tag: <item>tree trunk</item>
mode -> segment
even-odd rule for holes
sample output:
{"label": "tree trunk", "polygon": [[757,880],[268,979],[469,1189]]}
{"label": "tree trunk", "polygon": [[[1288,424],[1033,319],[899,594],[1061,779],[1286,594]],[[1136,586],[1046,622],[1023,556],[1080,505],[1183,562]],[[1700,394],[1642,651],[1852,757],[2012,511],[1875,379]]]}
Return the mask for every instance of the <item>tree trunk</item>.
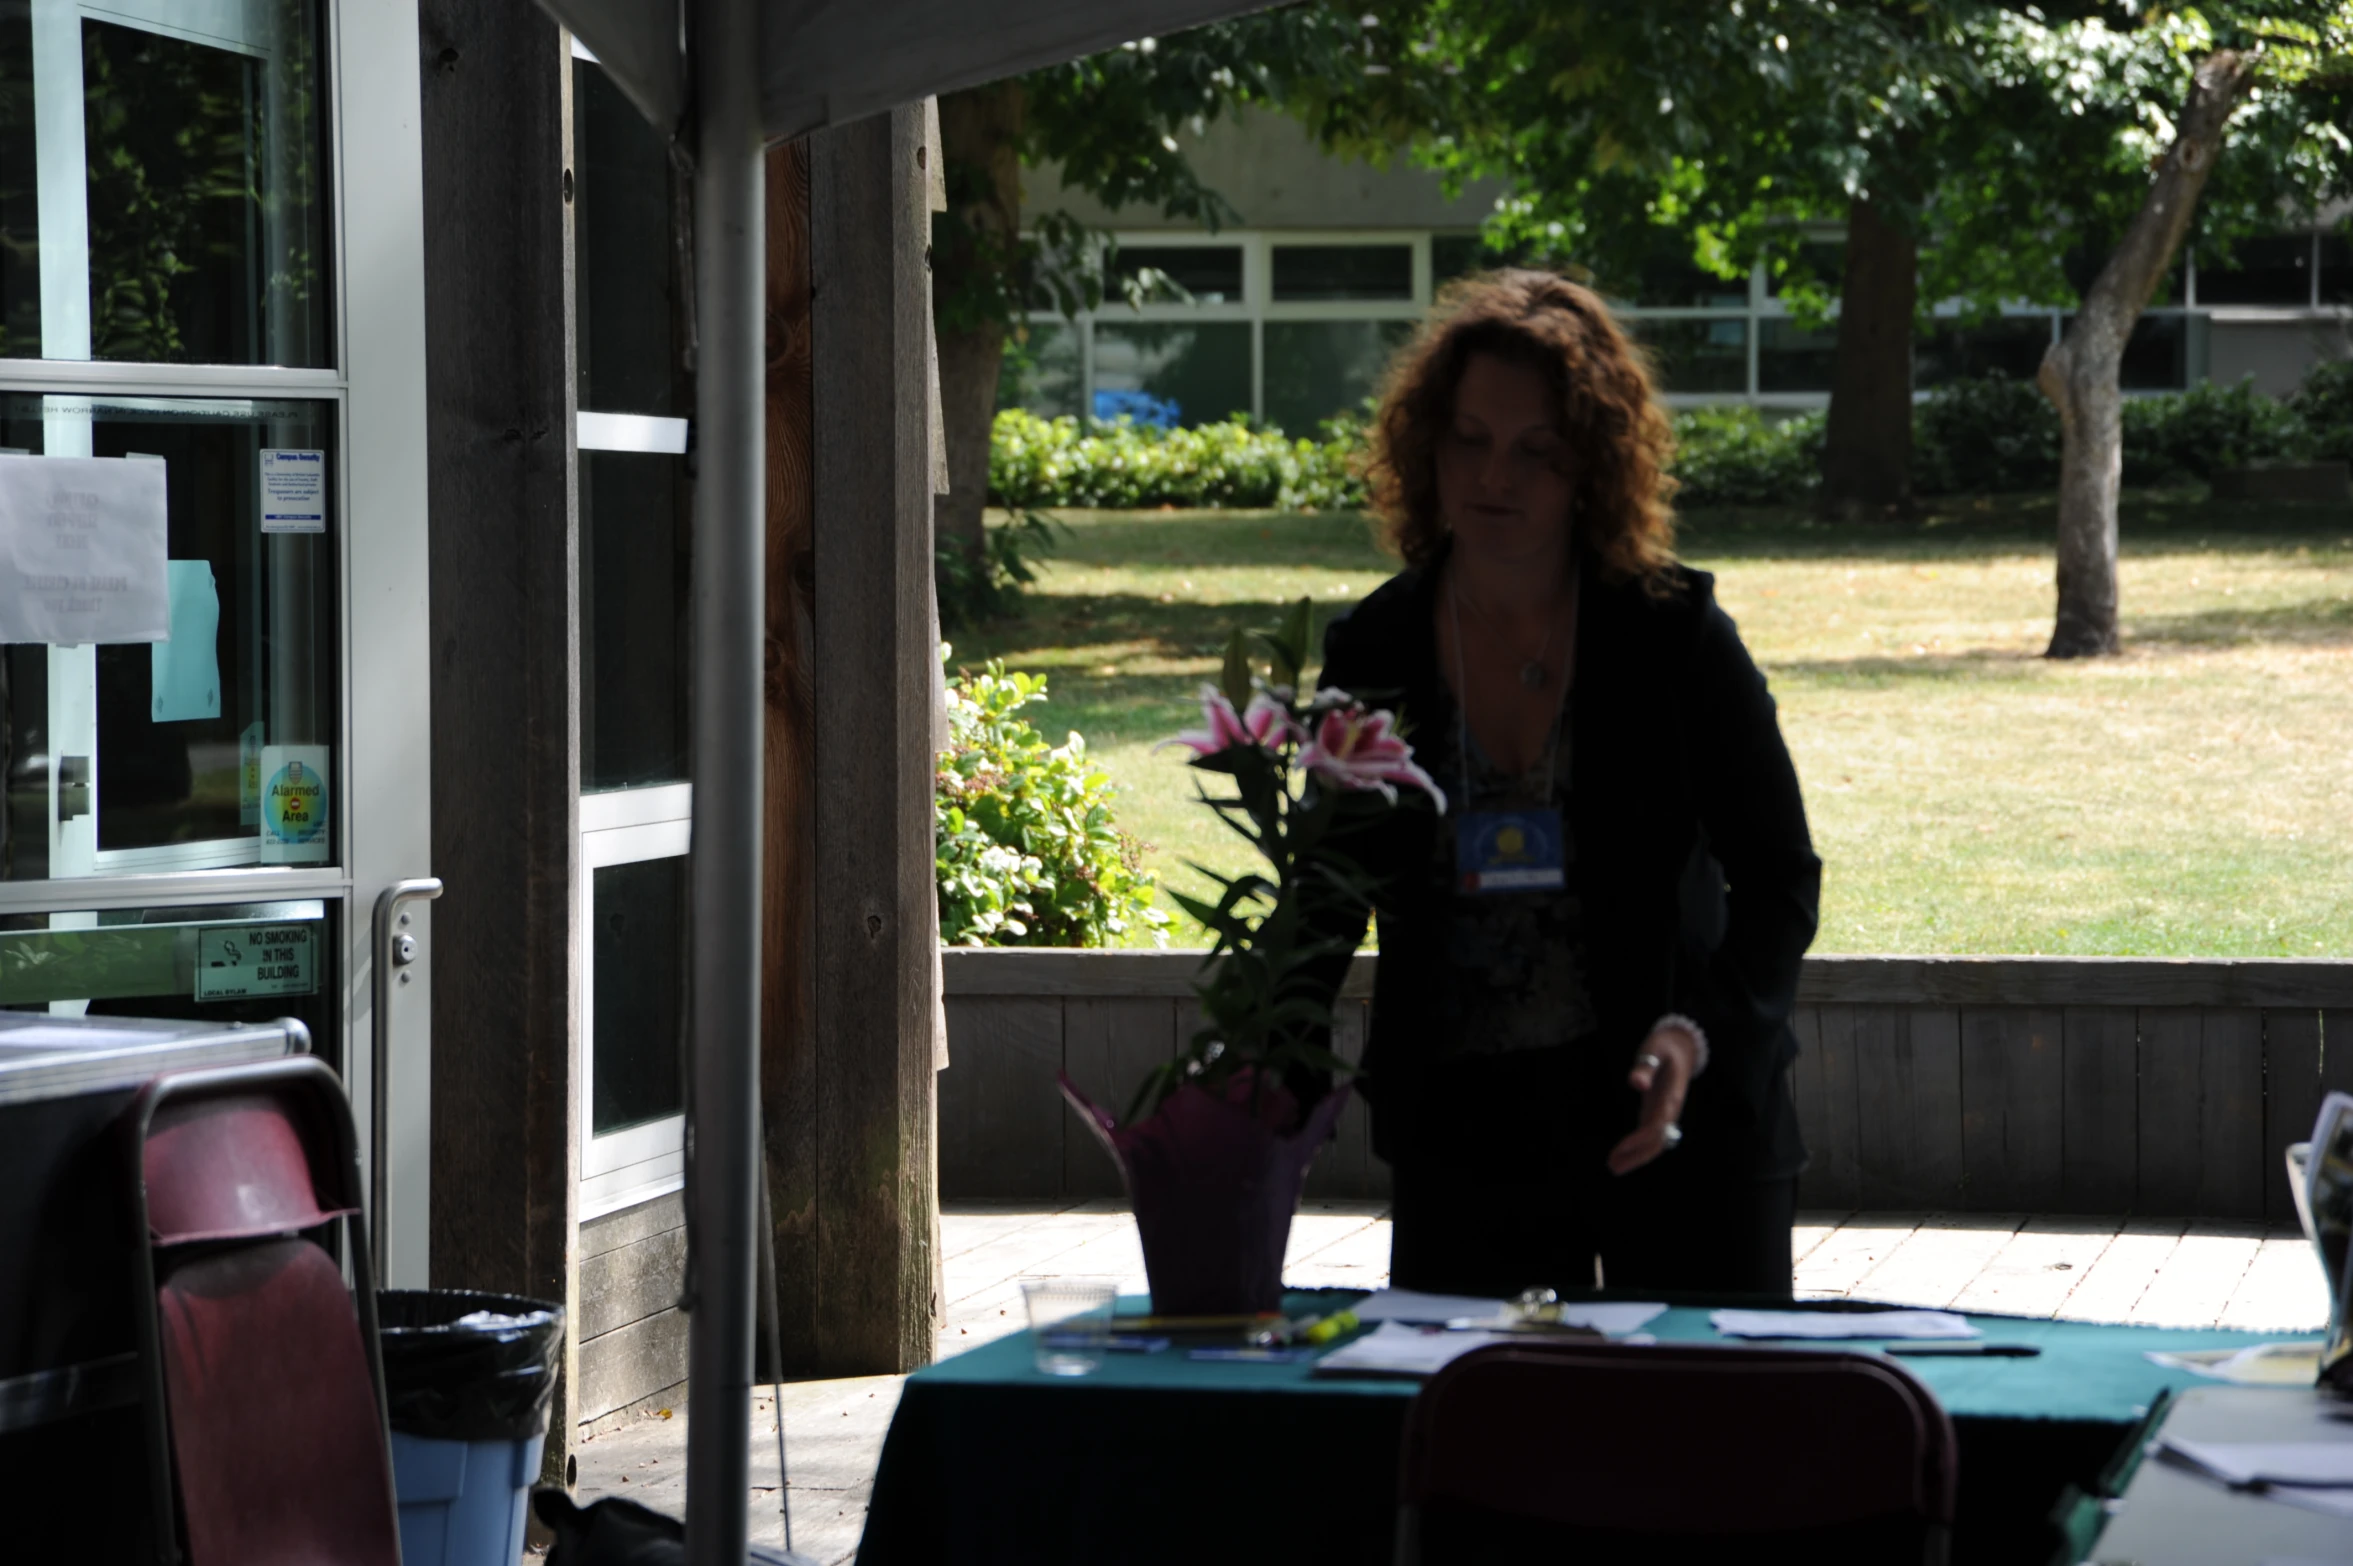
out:
{"label": "tree trunk", "polygon": [[939,111],[949,210],[935,229],[932,281],[949,490],[936,504],[936,529],[941,542],[961,553],[969,570],[985,569],[984,508],[987,494],[990,438],[1005,342],[1005,323],[997,303],[1001,290],[1019,288],[1015,266],[1021,234],[1018,143],[1024,102],[1019,82],[1005,81],[941,97]]}
{"label": "tree trunk", "polygon": [[2178,122],[2178,136],[2159,163],[2149,193],[2061,339],[2045,353],[2037,385],[2059,411],[2063,440],[2058,510],[2056,620],[2047,655],[2056,658],[2108,655],[2118,651],[2118,496],[2121,466],[2121,359],[2135,324],[2180,247],[2221,146],[2229,117],[2252,78],[2252,61],[2235,51],[2221,49],[2200,63]]}
{"label": "tree trunk", "polygon": [[1917,294],[1917,243],[1910,229],[1893,224],[1869,197],[1856,197],[1850,209],[1819,504],[1825,515],[1840,519],[1901,515],[1910,511],[1912,326]]}

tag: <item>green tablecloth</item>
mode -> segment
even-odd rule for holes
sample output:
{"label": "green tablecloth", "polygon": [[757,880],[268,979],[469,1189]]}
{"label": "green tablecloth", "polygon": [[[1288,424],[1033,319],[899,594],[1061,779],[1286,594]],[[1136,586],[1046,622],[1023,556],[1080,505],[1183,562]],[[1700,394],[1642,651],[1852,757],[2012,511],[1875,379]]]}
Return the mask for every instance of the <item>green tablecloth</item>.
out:
{"label": "green tablecloth", "polygon": [[[1414,1382],[1312,1378],[1311,1366],[1194,1362],[1175,1349],[1157,1355],[1114,1354],[1096,1375],[1062,1380],[1035,1371],[1029,1335],[1020,1332],[918,1372],[907,1381],[876,1478],[860,1566],[961,1562],[1349,1562],[1377,1566],[1390,1560],[1397,1450]],[[2038,1345],[2038,1358],[1905,1359],[1949,1410],[1961,1441],[1961,1502],[1955,1559],[2042,1559],[2042,1520],[2067,1482],[2087,1488],[2159,1394],[2200,1380],[2148,1362],[2148,1351],[2240,1346],[2277,1335],[2220,1331],[2186,1331],[1977,1315],[1987,1341]],[[1648,1329],[1662,1341],[1719,1341],[1702,1306],[1672,1309]],[[1351,1295],[1295,1296],[1294,1311],[1325,1309]]]}

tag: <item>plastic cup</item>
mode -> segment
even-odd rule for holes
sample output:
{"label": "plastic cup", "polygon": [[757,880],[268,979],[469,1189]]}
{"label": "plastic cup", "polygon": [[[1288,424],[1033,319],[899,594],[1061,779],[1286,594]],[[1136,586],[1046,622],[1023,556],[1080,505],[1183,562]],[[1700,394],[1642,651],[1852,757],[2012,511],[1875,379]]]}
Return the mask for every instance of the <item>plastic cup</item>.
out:
{"label": "plastic cup", "polygon": [[1035,1366],[1042,1374],[1080,1377],[1100,1368],[1108,1345],[1116,1289],[1114,1284],[1063,1280],[1024,1281],[1023,1292],[1033,1339]]}

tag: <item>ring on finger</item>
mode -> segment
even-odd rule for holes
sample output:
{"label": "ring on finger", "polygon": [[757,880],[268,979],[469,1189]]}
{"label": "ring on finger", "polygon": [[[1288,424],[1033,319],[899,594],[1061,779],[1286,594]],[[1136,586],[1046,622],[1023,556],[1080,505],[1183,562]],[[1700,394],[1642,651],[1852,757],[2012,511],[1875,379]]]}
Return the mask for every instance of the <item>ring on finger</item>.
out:
{"label": "ring on finger", "polygon": [[1669,1123],[1664,1128],[1662,1134],[1663,1142],[1662,1151],[1674,1150],[1682,1142],[1684,1134],[1678,1123]]}
{"label": "ring on finger", "polygon": [[1655,1072],[1663,1068],[1664,1062],[1661,1056],[1654,1052],[1645,1051],[1637,1055],[1636,1063],[1638,1067],[1645,1067]]}

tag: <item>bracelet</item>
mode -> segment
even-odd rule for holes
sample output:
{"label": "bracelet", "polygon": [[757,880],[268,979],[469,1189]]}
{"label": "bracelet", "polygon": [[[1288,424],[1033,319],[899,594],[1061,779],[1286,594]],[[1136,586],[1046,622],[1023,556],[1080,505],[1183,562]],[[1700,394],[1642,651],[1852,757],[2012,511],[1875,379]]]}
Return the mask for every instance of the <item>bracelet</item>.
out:
{"label": "bracelet", "polygon": [[1691,1075],[1695,1078],[1706,1070],[1710,1057],[1709,1046],[1705,1032],[1692,1018],[1681,1014],[1669,1013],[1659,1018],[1652,1026],[1651,1032],[1674,1028],[1686,1032],[1693,1042],[1695,1057]]}

